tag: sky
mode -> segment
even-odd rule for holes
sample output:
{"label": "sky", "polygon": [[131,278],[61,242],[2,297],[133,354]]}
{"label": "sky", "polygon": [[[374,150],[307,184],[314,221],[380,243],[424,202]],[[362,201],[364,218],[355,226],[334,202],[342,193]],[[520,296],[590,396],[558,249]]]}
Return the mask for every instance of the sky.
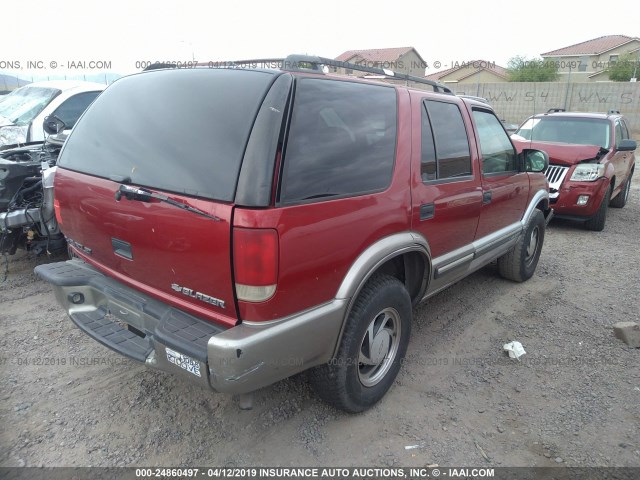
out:
{"label": "sky", "polygon": [[606,4],[597,9],[594,2],[575,5],[554,0],[514,1],[487,0],[481,1],[429,2],[362,0],[289,1],[279,0],[255,1],[181,1],[117,0],[96,3],[76,0],[29,0],[21,3],[10,2],[3,10],[2,43],[0,50],[0,72],[28,78],[34,75],[96,74],[106,70],[126,74],[141,70],[145,63],[160,61],[183,62],[196,60],[200,62],[282,57],[294,53],[334,57],[347,50],[411,46],[416,48],[429,67],[425,73],[435,73],[434,63],[439,61],[441,70],[454,63],[480,59],[506,66],[509,59],[517,55],[534,58],[543,53],[604,35],[618,34],[640,36],[636,22],[622,22],[610,19],[636,19],[640,17],[640,3],[636,0],[621,0],[611,5],[614,11],[605,12]]}

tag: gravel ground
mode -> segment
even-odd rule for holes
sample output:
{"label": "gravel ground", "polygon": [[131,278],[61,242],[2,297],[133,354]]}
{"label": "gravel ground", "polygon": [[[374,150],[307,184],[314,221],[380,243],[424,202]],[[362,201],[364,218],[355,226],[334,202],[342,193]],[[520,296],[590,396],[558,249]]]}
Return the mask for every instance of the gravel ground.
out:
{"label": "gravel ground", "polygon": [[[0,466],[313,466],[425,466],[429,464],[491,466],[640,466],[640,349],[632,349],[613,336],[612,324],[624,320],[640,322],[639,277],[640,189],[635,185],[627,208],[611,210],[604,233],[588,232],[576,223],[554,220],[549,227],[541,260],[534,278],[521,285],[498,278],[495,266],[488,266],[417,308],[407,359],[393,388],[379,404],[363,414],[349,415],[334,410],[315,398],[303,374],[256,392],[253,411],[242,411],[231,397],[211,392],[169,375],[147,369],[108,350],[79,331],[56,304],[50,286],[34,277],[33,266],[44,261],[21,254],[11,257],[9,278],[0,287]],[[510,340],[520,340],[527,352],[520,363],[505,356],[501,346]]]}

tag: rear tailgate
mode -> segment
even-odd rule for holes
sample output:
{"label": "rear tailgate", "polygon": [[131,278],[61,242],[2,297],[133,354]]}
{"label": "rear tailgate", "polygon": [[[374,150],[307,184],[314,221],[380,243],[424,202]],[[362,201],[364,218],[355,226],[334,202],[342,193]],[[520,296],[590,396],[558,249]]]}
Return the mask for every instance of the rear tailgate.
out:
{"label": "rear tailgate", "polygon": [[71,244],[80,245],[75,250],[84,260],[120,281],[174,306],[205,318],[231,326],[237,321],[230,260],[230,226],[233,207],[229,204],[215,203],[169,193],[171,198],[218,217],[218,221],[158,201],[142,202],[123,198],[116,202],[115,195],[120,183],[59,168],[55,178],[56,196],[63,229]]}
{"label": "rear tailgate", "polygon": [[[246,147],[259,109],[276,76],[271,72],[243,70],[176,69],[142,73],[118,80],[100,95],[77,123],[61,151],[55,183],[57,209],[62,221],[62,230],[83,259],[113,278],[176,307],[222,325],[234,325],[237,321],[231,255],[231,225],[236,189]],[[164,196],[164,200],[117,195],[120,188],[140,189]],[[202,214],[179,207],[198,209]]]}

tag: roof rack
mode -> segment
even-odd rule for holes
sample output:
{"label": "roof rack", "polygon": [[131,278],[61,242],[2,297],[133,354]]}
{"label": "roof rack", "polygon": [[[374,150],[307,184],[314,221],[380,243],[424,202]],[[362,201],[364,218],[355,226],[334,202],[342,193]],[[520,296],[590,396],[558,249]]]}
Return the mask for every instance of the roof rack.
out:
{"label": "roof rack", "polygon": [[464,98],[477,101],[485,104],[490,105],[489,101],[486,98],[477,96],[462,94],[458,94],[457,96],[461,98]]}
{"label": "roof rack", "polygon": [[562,108],[552,108],[548,110],[547,113],[553,113],[566,112],[566,109]]}
{"label": "roof rack", "polygon": [[[276,63],[279,66],[280,70],[292,72],[310,72],[320,74],[325,74],[321,66],[350,69],[382,76],[383,77],[414,82],[431,86],[435,92],[439,92],[454,95],[453,91],[448,87],[438,82],[419,77],[393,71],[388,69],[371,67],[345,62],[323,57],[293,54],[283,58],[272,58],[228,61],[219,61],[204,63],[198,63],[196,66],[214,68],[245,68],[249,66],[253,68],[257,68],[261,65],[269,65],[269,68],[274,68]],[[154,64],[144,70],[151,70],[155,68],[167,68],[162,64]],[[169,64],[169,68],[175,66]]]}
{"label": "roof rack", "polygon": [[292,72],[303,72],[324,73],[321,67],[322,65],[330,67],[350,69],[387,77],[424,84],[431,86],[435,92],[440,92],[449,94],[453,94],[451,89],[440,83],[431,80],[402,73],[395,72],[384,68],[375,68],[336,60],[323,57],[303,55],[289,55],[284,60],[281,69]]}

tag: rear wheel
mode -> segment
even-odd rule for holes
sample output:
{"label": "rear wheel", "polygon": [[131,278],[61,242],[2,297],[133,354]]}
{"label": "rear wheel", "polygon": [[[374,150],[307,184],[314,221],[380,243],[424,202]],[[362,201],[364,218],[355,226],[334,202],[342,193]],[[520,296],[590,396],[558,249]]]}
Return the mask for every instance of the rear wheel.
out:
{"label": "rear wheel", "polygon": [[605,225],[608,208],[610,202],[611,190],[609,187],[601,203],[595,216],[585,222],[585,227],[590,230],[595,231],[602,231]]}
{"label": "rear wheel", "polygon": [[625,183],[623,188],[618,194],[610,203],[609,205],[614,208],[623,208],[626,204],[628,200],[630,192],[631,182],[631,174]]}
{"label": "rear wheel", "polygon": [[352,413],[364,411],[382,398],[391,386],[397,375],[406,352],[410,335],[412,311],[410,297],[404,285],[397,278],[386,275],[376,275],[368,281],[359,295],[349,315],[337,354],[328,364],[318,367],[311,372],[310,380],[317,394],[325,401],[342,410]]}
{"label": "rear wheel", "polygon": [[542,212],[536,209],[533,214],[521,239],[510,251],[498,259],[498,268],[501,276],[510,280],[518,282],[522,282],[532,277],[537,266],[544,240],[546,223]]}

